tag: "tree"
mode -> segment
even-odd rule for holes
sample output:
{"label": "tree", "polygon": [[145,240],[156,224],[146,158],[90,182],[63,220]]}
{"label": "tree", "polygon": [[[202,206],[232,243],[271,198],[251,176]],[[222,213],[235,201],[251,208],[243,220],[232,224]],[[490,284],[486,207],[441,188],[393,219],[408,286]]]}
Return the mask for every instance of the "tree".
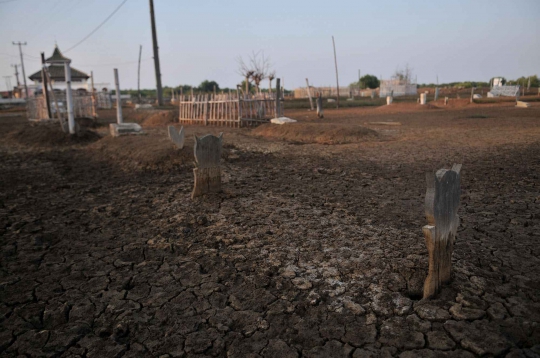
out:
{"label": "tree", "polygon": [[275,71],[271,71],[268,76],[267,79],[268,77],[269,83],[269,92],[272,93],[272,82],[276,77],[276,73]]}
{"label": "tree", "polygon": [[216,91],[219,91],[219,85],[217,82],[213,81],[204,80],[198,87],[198,90],[202,92],[213,92],[215,87]]}
{"label": "tree", "polygon": [[378,88],[380,86],[380,82],[378,78],[376,76],[367,74],[360,78],[359,86],[363,89],[367,88],[372,89]]}
{"label": "tree", "polygon": [[239,57],[238,56],[237,61],[239,67],[238,70],[238,75],[239,73],[244,79],[243,83],[245,87],[241,87],[245,89],[245,94],[249,93],[249,89],[252,76],[255,72],[251,67],[250,65],[246,64],[242,58],[243,57]]}
{"label": "tree", "polygon": [[246,64],[241,56],[236,59],[239,66],[238,72],[244,79],[245,92],[248,93],[249,91],[249,83],[253,81],[258,92],[260,92],[260,84],[263,80],[269,76],[270,72],[270,61],[268,57],[265,57],[264,52],[261,51],[257,52],[253,52],[249,59],[249,63]]}
{"label": "tree", "polygon": [[406,83],[411,83],[413,74],[412,72],[413,70],[407,63],[403,69],[397,68],[393,76],[392,77],[401,81],[403,81]]}

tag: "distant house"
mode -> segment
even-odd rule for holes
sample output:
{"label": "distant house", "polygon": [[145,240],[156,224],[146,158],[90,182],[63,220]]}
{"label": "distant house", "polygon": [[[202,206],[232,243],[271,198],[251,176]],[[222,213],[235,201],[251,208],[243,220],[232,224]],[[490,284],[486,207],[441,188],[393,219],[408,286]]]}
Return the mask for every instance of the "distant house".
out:
{"label": "distant house", "polygon": [[[65,90],[67,87],[65,77],[65,72],[64,63],[71,60],[64,56],[56,45],[52,56],[47,59],[46,60],[48,71],[50,75],[52,87],[56,90]],[[88,82],[89,75],[75,68],[71,67],[71,86],[73,90],[84,91],[90,90]],[[42,74],[40,70],[29,76],[29,79],[33,81],[38,88],[40,93],[42,90]]]}

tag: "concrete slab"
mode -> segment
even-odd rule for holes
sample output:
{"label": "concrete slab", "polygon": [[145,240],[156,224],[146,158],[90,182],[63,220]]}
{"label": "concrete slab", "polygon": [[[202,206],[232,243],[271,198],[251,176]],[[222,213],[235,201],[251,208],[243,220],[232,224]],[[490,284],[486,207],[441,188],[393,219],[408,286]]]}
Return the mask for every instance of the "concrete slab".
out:
{"label": "concrete slab", "polygon": [[134,135],[143,134],[141,126],[135,123],[125,123],[119,124],[113,123],[115,124],[110,124],[110,132],[113,137],[116,137],[126,135]]}
{"label": "concrete slab", "polygon": [[516,106],[516,107],[523,108],[528,108],[530,106],[529,103],[521,101],[517,101]]}
{"label": "concrete slab", "polygon": [[293,123],[297,122],[296,120],[288,118],[289,117],[281,117],[277,118],[272,118],[270,122],[274,124],[280,124],[280,125],[288,123]]}

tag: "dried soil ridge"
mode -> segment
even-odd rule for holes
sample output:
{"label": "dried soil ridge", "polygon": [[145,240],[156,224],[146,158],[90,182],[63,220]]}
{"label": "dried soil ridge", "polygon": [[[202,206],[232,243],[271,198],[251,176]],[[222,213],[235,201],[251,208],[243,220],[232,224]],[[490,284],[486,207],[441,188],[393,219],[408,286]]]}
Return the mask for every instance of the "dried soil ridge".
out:
{"label": "dried soil ridge", "polygon": [[100,140],[101,136],[95,132],[84,128],[79,130],[76,134],[72,135],[63,132],[58,123],[44,123],[40,124],[28,125],[10,133],[8,139],[13,141],[18,144],[30,147],[55,147],[70,146],[80,144],[87,144]]}
{"label": "dried soil ridge", "polygon": [[312,143],[323,144],[336,144],[359,143],[378,139],[379,135],[376,131],[368,128],[356,125],[300,123],[290,123],[292,124],[278,125],[266,124],[253,129],[250,134],[259,137],[270,139],[276,139],[308,144]]}

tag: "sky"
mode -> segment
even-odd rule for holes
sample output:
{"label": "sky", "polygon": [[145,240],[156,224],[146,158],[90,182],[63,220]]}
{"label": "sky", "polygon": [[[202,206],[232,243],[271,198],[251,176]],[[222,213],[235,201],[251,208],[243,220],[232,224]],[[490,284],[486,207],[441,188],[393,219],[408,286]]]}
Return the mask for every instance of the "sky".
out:
{"label": "sky", "polygon": [[[275,0],[271,1],[221,0],[188,1],[174,0],[154,0],[163,86],[176,86],[182,84],[197,85],[204,80],[215,80],[222,87],[234,87],[242,80],[238,72],[238,56],[247,60],[253,52],[263,51],[287,89],[304,86],[306,77],[315,86],[336,85],[332,40],[335,36],[340,85],[347,85],[358,79],[358,71],[387,79],[399,68],[410,65],[419,83],[435,83],[438,75],[439,83],[465,81],[487,81],[496,75],[511,79],[540,73],[540,0],[434,0],[430,1],[404,0],[325,0]],[[94,34],[70,51],[65,51],[86,37],[119,6],[123,0],[0,0],[0,90],[7,89],[3,76],[11,76],[11,83],[15,84],[14,68],[9,65],[20,63],[18,48],[11,41],[27,41],[23,49],[27,77],[39,70],[41,51],[49,58],[56,43],[65,56],[72,59],[72,67],[88,73],[93,70],[95,82],[114,84],[114,67],[119,69],[121,89],[137,88],[137,61],[142,44],[141,88],[155,88],[155,81],[149,8],[148,0],[129,0]]]}

